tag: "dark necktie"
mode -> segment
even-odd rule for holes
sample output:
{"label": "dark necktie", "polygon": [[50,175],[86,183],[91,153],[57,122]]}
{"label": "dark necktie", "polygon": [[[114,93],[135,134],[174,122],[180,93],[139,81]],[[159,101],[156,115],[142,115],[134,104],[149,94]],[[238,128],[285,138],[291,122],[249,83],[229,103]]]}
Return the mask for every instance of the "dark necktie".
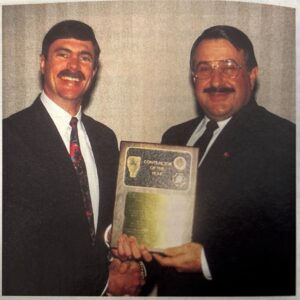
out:
{"label": "dark necktie", "polygon": [[87,173],[86,168],[83,157],[81,153],[78,135],[77,124],[78,120],[75,116],[71,118],[70,125],[72,128],[71,132],[70,147],[70,155],[79,180],[80,184],[85,212],[90,228],[90,234],[94,243],[95,240],[95,233],[94,220],[91,199],[89,189]]}
{"label": "dark necktie", "polygon": [[199,147],[200,152],[199,155],[199,161],[200,161],[205,152],[206,149],[213,135],[213,133],[218,127],[218,126],[217,122],[211,120],[207,123],[206,128],[206,129],[202,135],[194,145],[194,147]]}

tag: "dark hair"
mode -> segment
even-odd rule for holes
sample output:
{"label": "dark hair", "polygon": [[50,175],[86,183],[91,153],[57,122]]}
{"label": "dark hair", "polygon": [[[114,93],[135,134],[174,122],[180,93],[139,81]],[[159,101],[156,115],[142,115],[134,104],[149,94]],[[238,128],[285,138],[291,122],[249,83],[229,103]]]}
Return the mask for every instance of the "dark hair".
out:
{"label": "dark hair", "polygon": [[50,46],[55,40],[60,39],[72,38],[84,41],[91,41],[93,45],[94,49],[95,57],[94,68],[97,68],[100,52],[100,48],[96,39],[93,29],[85,23],[75,20],[67,20],[60,22],[55,25],[48,31],[43,40],[42,47],[42,55],[47,58],[48,51]]}
{"label": "dark hair", "polygon": [[255,56],[253,46],[249,38],[243,32],[236,28],[231,26],[221,25],[217,25],[219,26],[214,26],[207,29],[196,39],[192,47],[190,57],[190,66],[192,71],[193,69],[194,57],[196,49],[201,42],[201,41],[209,39],[225,39],[229,41],[236,49],[241,49],[244,51],[244,55],[245,61],[248,71],[252,70],[253,68],[257,66],[257,62]]}

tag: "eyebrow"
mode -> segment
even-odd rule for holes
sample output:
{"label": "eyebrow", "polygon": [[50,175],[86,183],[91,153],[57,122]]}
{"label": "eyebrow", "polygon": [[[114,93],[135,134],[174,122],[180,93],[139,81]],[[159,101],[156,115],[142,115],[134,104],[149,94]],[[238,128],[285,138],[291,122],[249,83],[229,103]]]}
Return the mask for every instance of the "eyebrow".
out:
{"label": "eyebrow", "polygon": [[235,60],[236,59],[230,58],[226,58],[228,59],[212,60],[204,60],[200,61],[196,64],[195,65],[196,68],[199,64],[210,64],[214,62],[219,62],[223,61],[225,62],[232,61],[236,63],[241,66],[242,65]]}
{"label": "eyebrow", "polygon": [[224,59],[210,60],[202,60],[198,62],[198,64],[201,63],[209,63],[223,61],[235,61],[235,60],[231,58],[226,58],[228,59]]}
{"label": "eyebrow", "polygon": [[[61,51],[65,51],[69,53],[71,53],[74,51],[70,50],[72,49],[61,47],[58,48],[54,50],[55,53]],[[92,59],[94,58],[91,52],[84,50],[83,50],[78,53],[80,54],[87,55],[91,57]]]}

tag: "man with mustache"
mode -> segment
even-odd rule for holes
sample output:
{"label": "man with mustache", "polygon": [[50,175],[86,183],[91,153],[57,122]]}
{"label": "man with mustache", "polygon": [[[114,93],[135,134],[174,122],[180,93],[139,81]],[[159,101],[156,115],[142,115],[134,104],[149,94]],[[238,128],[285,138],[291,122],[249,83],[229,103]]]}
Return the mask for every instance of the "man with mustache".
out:
{"label": "man with mustache", "polygon": [[[232,296],[295,295],[295,125],[269,112],[257,104],[254,95],[254,90],[258,72],[258,68],[252,44],[248,37],[238,29],[230,26],[214,26],[206,30],[197,38],[192,47],[190,59],[191,74],[195,95],[202,110],[198,118],[173,127],[166,131],[162,139],[162,143],[176,145],[185,145],[199,147],[200,157],[197,184],[197,197],[194,216],[193,242],[165,250],[164,255],[152,254],[162,267],[158,276],[158,295],[171,296],[199,296],[212,295]],[[128,245],[119,247],[119,256],[131,254],[138,258],[143,256],[145,260],[151,260],[150,254],[136,246],[130,237]]]}
{"label": "man with mustache", "polygon": [[118,148],[116,136],[111,129],[87,116],[82,111],[83,103],[97,72],[100,49],[92,28],[79,21],[68,20],[60,22],[51,28],[44,38],[40,60],[40,69],[43,79],[43,91],[30,107],[7,118],[3,123],[3,248],[2,289],[3,295],[21,295],[94,296],[108,293],[112,295],[137,294],[143,282],[139,264],[135,262],[122,262],[116,259],[109,266],[108,249],[104,237],[105,230],[111,222],[114,200],[116,172],[118,160]]}

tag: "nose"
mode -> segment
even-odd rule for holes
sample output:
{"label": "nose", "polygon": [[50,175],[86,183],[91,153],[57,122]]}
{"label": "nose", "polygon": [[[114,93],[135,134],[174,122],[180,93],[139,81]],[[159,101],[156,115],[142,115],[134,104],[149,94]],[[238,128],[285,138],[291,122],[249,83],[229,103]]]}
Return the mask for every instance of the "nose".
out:
{"label": "nose", "polygon": [[222,73],[219,68],[214,68],[212,71],[210,80],[211,84],[211,86],[218,88],[218,87],[222,86],[223,82],[223,78]]}
{"label": "nose", "polygon": [[79,57],[75,56],[76,55],[71,55],[68,60],[68,67],[70,70],[77,71],[80,67]]}

